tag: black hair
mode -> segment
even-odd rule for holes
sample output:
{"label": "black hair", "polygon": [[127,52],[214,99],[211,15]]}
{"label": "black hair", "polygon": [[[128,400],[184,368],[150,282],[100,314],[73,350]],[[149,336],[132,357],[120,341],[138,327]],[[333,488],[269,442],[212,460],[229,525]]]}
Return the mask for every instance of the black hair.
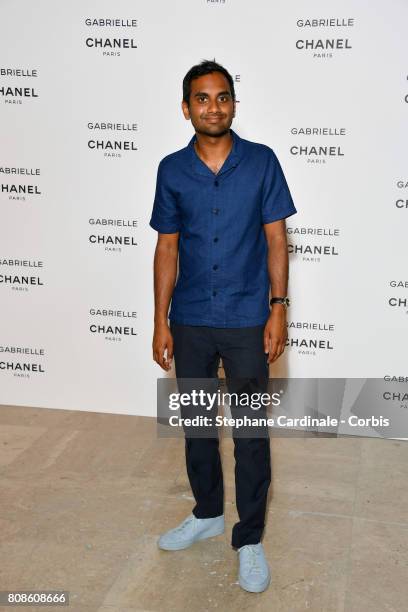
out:
{"label": "black hair", "polygon": [[217,63],[214,58],[214,61],[208,60],[204,60],[199,64],[195,65],[188,71],[183,80],[183,100],[189,105],[191,89],[191,81],[196,78],[214,72],[219,72],[223,74],[228,81],[230,87],[232,98],[235,102],[235,92],[233,79],[229,72],[221,65]]}

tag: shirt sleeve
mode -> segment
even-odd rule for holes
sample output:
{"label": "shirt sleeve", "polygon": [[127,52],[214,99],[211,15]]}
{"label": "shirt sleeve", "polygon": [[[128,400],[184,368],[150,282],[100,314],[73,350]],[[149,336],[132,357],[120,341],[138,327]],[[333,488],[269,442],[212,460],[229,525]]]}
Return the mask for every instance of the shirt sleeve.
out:
{"label": "shirt sleeve", "polygon": [[149,225],[154,229],[160,233],[175,233],[179,231],[181,226],[180,216],[180,212],[178,208],[176,196],[170,187],[168,179],[168,172],[165,171],[163,160],[159,163],[157,174],[155,194],[152,213]]}
{"label": "shirt sleeve", "polygon": [[263,186],[262,197],[262,224],[269,223],[291,216],[297,212],[288,186],[282,168],[276,155],[272,149],[269,148],[269,154]]}

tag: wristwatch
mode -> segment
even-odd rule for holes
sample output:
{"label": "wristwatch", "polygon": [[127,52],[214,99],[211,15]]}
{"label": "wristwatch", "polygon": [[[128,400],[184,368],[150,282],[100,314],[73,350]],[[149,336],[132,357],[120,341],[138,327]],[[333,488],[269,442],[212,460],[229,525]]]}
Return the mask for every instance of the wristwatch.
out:
{"label": "wristwatch", "polygon": [[285,305],[285,307],[286,307],[290,306],[290,301],[288,297],[272,297],[270,301],[270,305],[272,305],[275,303],[279,303]]}

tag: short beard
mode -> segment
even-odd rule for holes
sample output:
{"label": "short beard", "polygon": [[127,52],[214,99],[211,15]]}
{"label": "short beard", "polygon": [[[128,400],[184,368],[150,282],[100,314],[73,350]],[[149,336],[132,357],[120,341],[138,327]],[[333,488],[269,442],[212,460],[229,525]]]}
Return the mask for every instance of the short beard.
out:
{"label": "short beard", "polygon": [[230,127],[228,127],[217,133],[215,133],[205,130],[206,129],[195,128],[195,131],[200,134],[216,138],[221,137],[230,132]]}

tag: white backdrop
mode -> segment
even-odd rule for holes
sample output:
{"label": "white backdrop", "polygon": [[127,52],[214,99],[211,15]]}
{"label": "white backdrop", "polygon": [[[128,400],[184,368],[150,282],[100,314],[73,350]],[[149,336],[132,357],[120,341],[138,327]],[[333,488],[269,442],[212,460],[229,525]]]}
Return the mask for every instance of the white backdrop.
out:
{"label": "white backdrop", "polygon": [[[290,257],[289,345],[270,375],[298,377],[406,377],[408,286],[406,235],[408,210],[407,123],[408,101],[408,40],[406,33],[408,2],[402,0],[308,1],[229,0],[119,1],[56,2],[52,0],[2,0],[0,4],[0,305],[0,403],[148,415],[156,414],[156,378],[166,374],[152,361],[153,305],[153,254],[157,235],[149,226],[157,168],[161,157],[186,145],[194,132],[181,113],[182,77],[194,63],[215,58],[234,75],[238,104],[233,127],[241,137],[271,145],[281,162],[299,213],[287,220]],[[123,244],[108,247],[116,235]]]}

